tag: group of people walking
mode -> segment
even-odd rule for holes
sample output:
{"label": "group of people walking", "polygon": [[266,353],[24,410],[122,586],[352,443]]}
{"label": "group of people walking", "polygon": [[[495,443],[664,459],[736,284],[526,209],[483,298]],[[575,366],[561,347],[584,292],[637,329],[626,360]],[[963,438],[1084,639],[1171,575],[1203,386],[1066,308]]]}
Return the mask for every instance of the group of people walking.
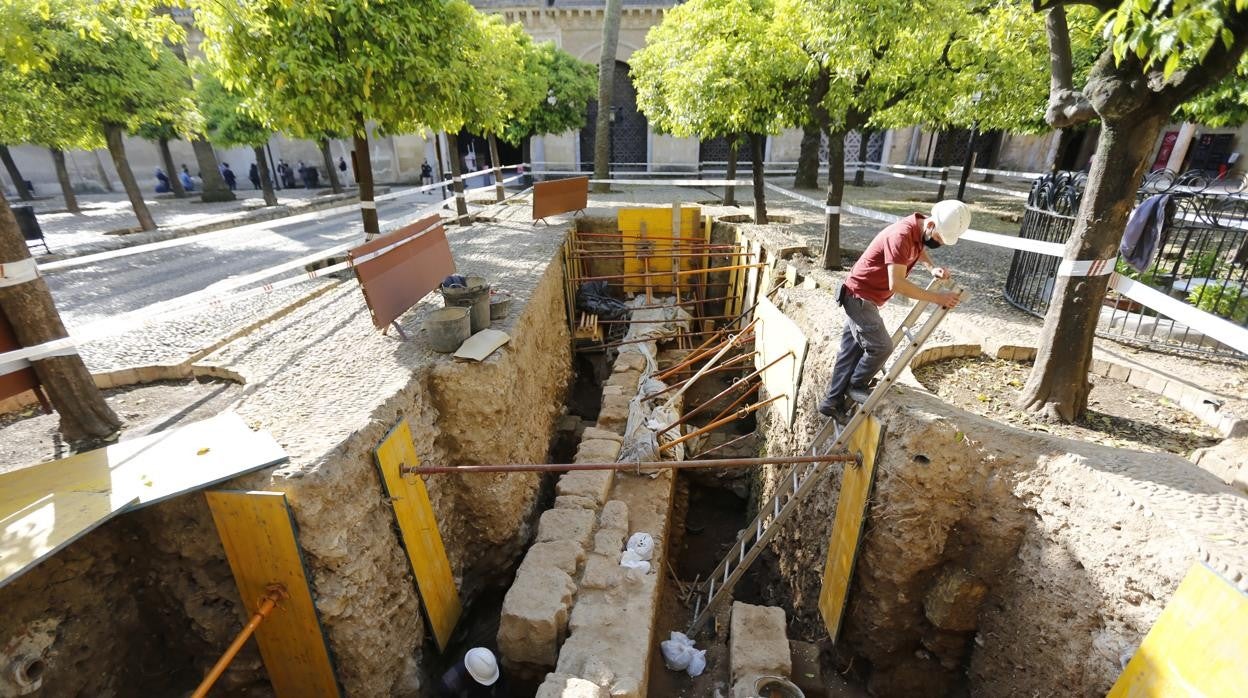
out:
{"label": "group of people walking", "polygon": [[[314,189],[320,185],[320,171],[314,166],[310,166],[299,160],[294,168],[283,160],[279,160],[276,168],[278,188],[295,188],[301,184],[306,189]],[[219,172],[230,191],[235,191],[238,186],[238,177],[227,162],[219,164]],[[172,191],[169,175],[161,168],[155,168],[156,193],[167,193]],[[195,191],[195,184],[197,177],[192,177],[186,164],[182,164],[177,176],[184,191]],[[248,178],[254,190],[262,189],[262,180],[260,170],[256,162],[252,162],[248,172]],[[340,157],[337,166],[343,178],[347,175],[347,165],[344,158]]]}

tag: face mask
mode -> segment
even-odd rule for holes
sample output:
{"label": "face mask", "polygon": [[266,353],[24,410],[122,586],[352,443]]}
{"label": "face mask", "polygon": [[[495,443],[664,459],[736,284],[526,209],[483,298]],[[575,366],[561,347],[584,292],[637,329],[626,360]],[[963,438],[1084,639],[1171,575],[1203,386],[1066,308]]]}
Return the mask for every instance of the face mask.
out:
{"label": "face mask", "polygon": [[941,243],[932,238],[924,238],[924,244],[927,248],[932,249],[936,249],[942,247]]}

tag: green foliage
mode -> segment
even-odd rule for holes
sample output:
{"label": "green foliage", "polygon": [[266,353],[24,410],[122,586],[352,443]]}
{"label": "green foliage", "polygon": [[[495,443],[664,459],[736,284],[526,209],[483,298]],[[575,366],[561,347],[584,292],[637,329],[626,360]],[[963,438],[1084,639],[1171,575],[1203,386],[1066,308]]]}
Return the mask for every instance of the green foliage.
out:
{"label": "green foliage", "polygon": [[166,13],[157,11],[171,3],[159,0],[0,0],[0,26],[3,30],[3,39],[0,43],[0,63],[24,73],[49,70],[55,48],[43,39],[48,27],[57,27],[67,30],[83,39],[105,44],[120,31],[154,50],[166,42],[180,43],[186,39],[182,28]]}
{"label": "green foliage", "polygon": [[1110,44],[1115,63],[1121,64],[1130,53],[1141,61],[1145,70],[1160,66],[1166,79],[1179,70],[1190,67],[1201,59],[1220,41],[1229,49],[1236,39],[1224,20],[1232,14],[1248,9],[1248,3],[1243,0],[1132,0],[1108,11],[1100,18],[1103,35]]}
{"label": "green foliage", "polygon": [[535,91],[535,101],[528,105],[527,109],[509,122],[500,135],[507,142],[518,144],[525,136],[563,133],[584,126],[588,102],[597,95],[597,69],[593,65],[579,60],[555,46],[553,42],[543,42],[531,46],[530,60],[525,67],[545,86]]}
{"label": "green foliage", "polygon": [[504,24],[499,16],[476,14],[476,22],[481,42],[477,49],[480,55],[475,68],[468,77],[470,81],[464,88],[475,97],[466,102],[462,121],[472,131],[485,134],[501,134],[516,117],[525,113],[546,96],[546,77],[539,71],[537,51],[519,23]]}
{"label": "green foliage", "polygon": [[1158,287],[1156,266],[1151,266],[1142,272],[1138,272],[1125,261],[1120,258],[1116,261],[1115,272],[1120,275],[1139,282],[1149,286]]}
{"label": "green foliage", "polygon": [[1225,267],[1225,263],[1221,256],[1217,250],[1209,250],[1197,256],[1188,263],[1188,275],[1198,278],[1210,278],[1218,276]]}
{"label": "green foliage", "polygon": [[494,70],[482,62],[483,30],[474,9],[462,0],[412,0],[404,2],[384,2],[376,0],[238,0],[231,2],[196,0],[196,21],[207,37],[203,47],[216,76],[226,88],[243,96],[246,109],[273,127],[300,136],[356,130],[361,121],[374,121],[382,131],[399,132],[421,129],[458,130],[482,104],[480,69]]}
{"label": "green foliage", "polygon": [[196,96],[200,112],[203,116],[205,132],[210,141],[222,147],[243,146],[253,147],[265,144],[273,131],[247,111],[238,95],[229,91],[212,75],[199,75],[196,80]]}
{"label": "green foliage", "polygon": [[705,138],[754,133],[774,134],[800,120],[802,111],[800,96],[803,72],[807,62],[800,45],[774,21],[779,7],[770,0],[692,0],[668,10],[662,22],[650,30],[644,47],[631,57],[631,73],[637,92],[638,106],[656,130],[683,137],[694,136]]}
{"label": "green foliage", "polygon": [[1229,281],[1216,281],[1199,285],[1191,290],[1188,296],[1188,302],[1199,309],[1230,320],[1239,324],[1248,323],[1248,290],[1243,289],[1240,284]]}
{"label": "green foliage", "polygon": [[1217,128],[1235,127],[1248,123],[1248,58],[1241,59],[1237,70],[1217,84],[1195,98],[1181,105],[1176,114],[1179,120],[1202,124],[1208,127]]}

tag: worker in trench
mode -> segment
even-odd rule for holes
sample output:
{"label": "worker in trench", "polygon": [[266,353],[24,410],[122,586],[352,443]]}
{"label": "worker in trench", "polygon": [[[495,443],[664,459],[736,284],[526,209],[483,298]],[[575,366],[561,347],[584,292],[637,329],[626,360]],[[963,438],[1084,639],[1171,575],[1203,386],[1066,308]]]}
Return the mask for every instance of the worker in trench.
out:
{"label": "worker in trench", "polygon": [[937,279],[951,278],[950,272],[932,261],[927,250],[955,244],[969,227],[971,218],[969,207],[961,201],[945,200],[934,204],[930,217],[915,213],[901,219],[879,232],[856,262],[838,291],[837,301],[846,314],[839,351],[827,389],[817,405],[817,412],[844,424],[852,410],[851,400],[862,405],[870,394],[874,377],[885,364],[893,349],[890,333],[885,326],[879,310],[895,293],[919,301],[926,301],[951,309],[957,306],[960,297],[952,291],[930,291],[910,281],[908,275],[915,265],[921,261]]}
{"label": "worker in trench", "polygon": [[463,657],[441,677],[436,695],[440,698],[507,698],[511,696],[508,684],[500,669],[496,657],[488,648],[476,647],[467,651]]}

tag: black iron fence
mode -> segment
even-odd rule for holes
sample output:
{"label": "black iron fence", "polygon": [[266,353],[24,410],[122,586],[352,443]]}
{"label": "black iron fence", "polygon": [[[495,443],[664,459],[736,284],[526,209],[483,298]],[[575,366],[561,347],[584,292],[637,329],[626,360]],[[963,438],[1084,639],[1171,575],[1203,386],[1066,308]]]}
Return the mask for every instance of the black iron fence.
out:
{"label": "black iron fence", "polygon": [[[1142,273],[1119,261],[1117,272],[1240,326],[1248,326],[1248,196],[1244,196],[1242,183],[1207,178],[1198,173],[1183,175],[1162,171],[1148,176],[1138,192],[1138,202],[1154,196],[1166,196],[1164,223],[1154,258]],[[1166,317],[1111,290],[1105,299],[1098,324],[1098,334],[1116,340],[1145,345],[1156,349],[1179,350],[1241,358],[1246,356],[1203,335],[1174,318]],[[1030,190],[1019,237],[1065,244],[1073,229],[1087,178],[1082,173],[1058,172],[1037,179]],[[1051,256],[1015,251],[1004,293],[1008,302],[1039,317],[1047,312],[1060,259]]]}

